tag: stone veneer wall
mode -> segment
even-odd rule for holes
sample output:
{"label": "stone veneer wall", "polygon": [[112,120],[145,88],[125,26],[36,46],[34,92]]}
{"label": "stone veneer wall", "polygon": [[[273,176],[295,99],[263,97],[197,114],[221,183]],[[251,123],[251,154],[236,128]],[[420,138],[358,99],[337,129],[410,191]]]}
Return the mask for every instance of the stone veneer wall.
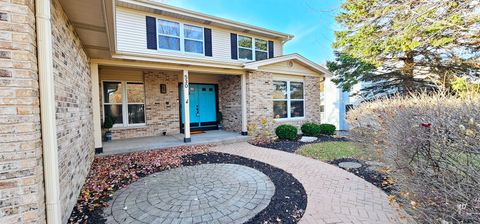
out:
{"label": "stone veneer wall", "polygon": [[[304,76],[305,99],[305,118],[300,120],[276,120],[272,123],[273,117],[273,102],[272,98],[273,88],[273,73],[265,72],[255,71],[257,72],[249,72],[247,76],[247,105],[248,123],[249,127],[255,126],[258,131],[262,126],[261,122],[262,118],[266,118],[272,134],[276,126],[283,124],[291,124],[300,128],[301,125],[306,122],[313,122],[320,123],[320,77]],[[255,135],[255,133],[251,133],[250,134]]]}
{"label": "stone veneer wall", "polygon": [[56,114],[56,118],[58,145],[58,154],[60,177],[60,197],[62,213],[62,221],[66,223],[77,200],[79,194],[89,170],[94,157],[93,116],[92,110],[91,93],[92,86],[89,64],[89,60],[73,27],[66,16],[61,6],[58,1],[54,0],[51,6],[52,15],[51,15],[53,43],[53,61],[55,84]]}
{"label": "stone veneer wall", "polygon": [[223,79],[219,83],[219,100],[220,110],[223,116],[223,123],[225,130],[230,131],[241,132],[241,76],[231,76],[225,75]]}
{"label": "stone veneer wall", "polygon": [[21,1],[2,1],[0,8],[0,159],[0,223],[45,223],[45,215],[41,135],[38,80],[36,50],[36,37],[34,0],[25,0]]}
{"label": "stone veneer wall", "polygon": [[[116,128],[111,130],[113,139],[121,139],[141,137],[154,136],[163,135],[164,131],[167,135],[179,133],[179,111],[178,78],[178,73],[170,72],[148,71],[144,72],[145,94],[145,114],[146,126],[138,127]],[[166,84],[167,90],[167,94],[160,94],[160,84]]]}

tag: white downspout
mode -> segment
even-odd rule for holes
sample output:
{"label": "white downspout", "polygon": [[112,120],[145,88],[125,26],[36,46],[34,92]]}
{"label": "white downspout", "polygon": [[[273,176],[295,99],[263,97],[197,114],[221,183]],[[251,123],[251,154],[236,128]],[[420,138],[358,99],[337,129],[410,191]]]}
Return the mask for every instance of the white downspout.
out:
{"label": "white downspout", "polygon": [[54,81],[53,68],[52,40],[51,23],[51,4],[50,0],[35,0],[36,16],[37,46],[38,73],[39,75],[40,100],[41,120],[41,129],[43,148],[44,176],[46,201],[46,215],[48,224],[54,224],[61,223],[61,213],[59,195],[59,180],[58,157],[56,132],[55,109]]}

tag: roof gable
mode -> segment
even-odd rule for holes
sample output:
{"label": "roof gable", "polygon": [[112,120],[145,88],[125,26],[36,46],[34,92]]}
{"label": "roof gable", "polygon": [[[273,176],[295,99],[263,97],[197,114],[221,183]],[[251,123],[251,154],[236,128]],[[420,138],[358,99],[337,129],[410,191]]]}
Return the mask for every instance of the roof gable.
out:
{"label": "roof gable", "polygon": [[298,54],[290,54],[277,57],[259,61],[249,62],[244,64],[244,68],[252,70],[256,70],[267,71],[276,73],[306,75],[326,75],[330,76],[331,74],[326,68],[313,62]]}
{"label": "roof gable", "polygon": [[284,74],[296,74],[315,75],[319,75],[318,71],[311,69],[311,67],[305,66],[295,60],[287,60],[289,61],[284,61],[276,63],[259,66],[258,70]]}

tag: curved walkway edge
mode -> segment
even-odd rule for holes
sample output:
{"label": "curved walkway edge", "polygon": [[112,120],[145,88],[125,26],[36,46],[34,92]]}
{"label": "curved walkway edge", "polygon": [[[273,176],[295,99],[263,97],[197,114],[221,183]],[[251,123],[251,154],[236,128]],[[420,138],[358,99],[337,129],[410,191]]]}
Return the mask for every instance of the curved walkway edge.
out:
{"label": "curved walkway edge", "polygon": [[379,223],[409,223],[406,218],[400,218],[404,212],[395,208],[389,204],[386,194],[375,186],[360,178],[348,172],[336,167],[323,162],[299,155],[276,150],[258,147],[244,142],[232,144],[216,146],[210,150],[214,151],[227,153],[252,159],[266,163],[282,169],[290,173],[302,183],[308,195],[307,199],[308,203],[305,213],[300,223],[312,224],[331,223],[366,223],[370,224]]}

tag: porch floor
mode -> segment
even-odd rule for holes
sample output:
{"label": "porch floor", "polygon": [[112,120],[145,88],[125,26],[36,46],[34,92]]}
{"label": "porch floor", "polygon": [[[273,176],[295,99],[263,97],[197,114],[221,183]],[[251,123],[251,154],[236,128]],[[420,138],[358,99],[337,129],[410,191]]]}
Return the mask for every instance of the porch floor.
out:
{"label": "porch floor", "polygon": [[183,134],[179,134],[164,136],[158,136],[135,138],[116,140],[109,142],[103,142],[103,153],[99,155],[108,155],[132,152],[143,151],[186,145],[205,144],[227,144],[241,142],[245,142],[248,140],[248,136],[243,136],[239,133],[220,130],[213,130],[198,134],[191,134],[191,143],[183,143],[184,136]]}

